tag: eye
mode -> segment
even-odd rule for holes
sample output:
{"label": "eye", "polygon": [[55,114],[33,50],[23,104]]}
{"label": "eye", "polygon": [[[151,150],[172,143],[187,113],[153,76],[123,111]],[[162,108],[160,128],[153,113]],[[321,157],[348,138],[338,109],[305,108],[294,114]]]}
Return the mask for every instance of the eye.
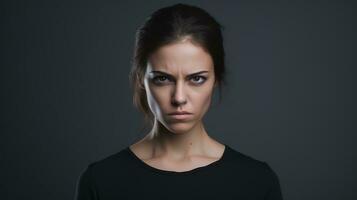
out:
{"label": "eye", "polygon": [[[170,78],[170,77],[165,76],[161,75],[159,76],[157,76],[152,79],[155,84],[159,84],[158,85],[167,83],[167,81],[171,81]],[[194,76],[190,78],[194,83],[195,84],[199,85],[204,83],[205,82],[207,78],[203,76],[199,76],[197,75],[195,76]]]}
{"label": "eye", "polygon": [[156,83],[160,84],[165,82],[165,80],[168,80],[168,77],[164,76],[157,76],[153,78],[153,82]]}
{"label": "eye", "polygon": [[200,84],[204,83],[207,78],[203,76],[193,76],[192,79],[195,83]]}

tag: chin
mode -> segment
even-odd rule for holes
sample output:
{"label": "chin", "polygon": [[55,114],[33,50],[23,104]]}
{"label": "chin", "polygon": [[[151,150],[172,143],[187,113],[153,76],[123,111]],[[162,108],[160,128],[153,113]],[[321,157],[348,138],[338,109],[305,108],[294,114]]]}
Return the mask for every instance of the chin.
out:
{"label": "chin", "polygon": [[183,134],[189,131],[193,128],[193,124],[190,122],[170,122],[172,123],[167,123],[165,126],[168,130],[174,133],[179,134]]}

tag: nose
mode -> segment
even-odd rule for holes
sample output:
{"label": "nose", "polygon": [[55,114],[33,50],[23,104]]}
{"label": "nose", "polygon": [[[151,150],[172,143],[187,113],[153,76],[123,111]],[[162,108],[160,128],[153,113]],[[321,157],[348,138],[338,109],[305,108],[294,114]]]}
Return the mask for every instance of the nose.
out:
{"label": "nose", "polygon": [[172,104],[175,106],[179,106],[183,105],[187,102],[184,90],[184,86],[183,83],[178,81],[175,87],[172,100]]}

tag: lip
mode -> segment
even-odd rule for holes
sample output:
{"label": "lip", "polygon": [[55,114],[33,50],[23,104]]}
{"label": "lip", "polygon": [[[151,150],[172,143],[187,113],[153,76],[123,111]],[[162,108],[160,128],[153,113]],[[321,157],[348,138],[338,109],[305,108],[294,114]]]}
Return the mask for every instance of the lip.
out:
{"label": "lip", "polygon": [[182,114],[170,114],[171,117],[178,120],[184,120],[190,118],[192,114],[184,114],[180,113]]}
{"label": "lip", "polygon": [[176,112],[169,113],[169,115],[186,115],[193,114],[186,111],[178,111]]}

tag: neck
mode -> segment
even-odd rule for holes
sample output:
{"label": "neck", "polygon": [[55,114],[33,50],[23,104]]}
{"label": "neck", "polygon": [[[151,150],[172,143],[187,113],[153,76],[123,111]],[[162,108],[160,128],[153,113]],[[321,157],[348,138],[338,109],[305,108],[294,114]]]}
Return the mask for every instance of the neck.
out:
{"label": "neck", "polygon": [[150,133],[145,137],[152,145],[152,156],[154,157],[167,156],[176,159],[180,159],[192,155],[197,154],[201,154],[205,150],[204,148],[208,142],[209,137],[203,126],[202,122],[198,123],[192,128],[184,132],[174,133],[169,130],[159,122],[155,120],[153,127]]}

